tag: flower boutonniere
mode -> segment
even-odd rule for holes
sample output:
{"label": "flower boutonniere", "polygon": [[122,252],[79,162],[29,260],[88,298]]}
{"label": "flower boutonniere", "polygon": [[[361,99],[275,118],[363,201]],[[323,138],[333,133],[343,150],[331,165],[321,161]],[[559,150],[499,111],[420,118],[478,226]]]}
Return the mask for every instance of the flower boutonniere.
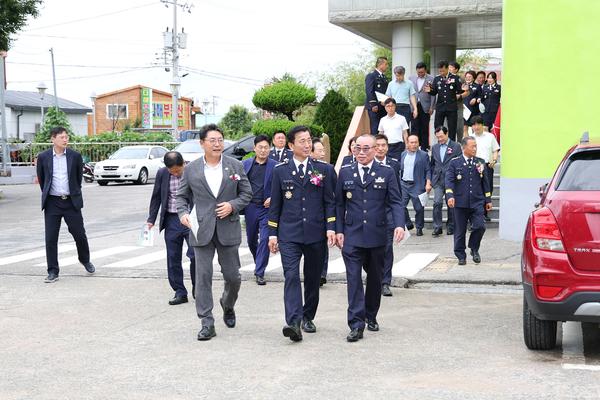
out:
{"label": "flower boutonniere", "polygon": [[476,165],[477,171],[478,171],[480,175],[482,175],[484,171],[484,164],[482,163],[477,163]]}
{"label": "flower boutonniere", "polygon": [[450,155],[453,154],[453,151],[451,147],[448,147],[447,150],[446,154]]}
{"label": "flower boutonniere", "polygon": [[319,187],[323,186],[323,183],[324,175],[322,174],[318,171],[314,169],[310,171],[309,170],[308,174],[310,178],[310,182],[314,185]]}
{"label": "flower boutonniere", "polygon": [[229,179],[233,181],[239,181],[241,178],[239,174],[233,174],[229,176]]}

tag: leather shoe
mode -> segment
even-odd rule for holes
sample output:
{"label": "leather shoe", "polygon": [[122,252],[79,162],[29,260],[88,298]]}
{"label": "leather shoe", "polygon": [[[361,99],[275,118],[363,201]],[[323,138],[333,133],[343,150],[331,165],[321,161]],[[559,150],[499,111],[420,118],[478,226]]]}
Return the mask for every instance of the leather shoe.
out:
{"label": "leather shoe", "polygon": [[447,228],[447,235],[453,235],[453,228]]}
{"label": "leather shoe", "polygon": [[382,295],[388,297],[394,296],[388,284],[383,284],[382,289]]}
{"label": "leather shoe", "polygon": [[186,296],[175,296],[174,298],[169,301],[169,305],[177,305],[181,304],[189,302],[188,301],[188,297]]}
{"label": "leather shoe", "polygon": [[308,320],[303,320],[302,325],[302,330],[306,333],[315,333],[316,331],[316,327],[313,322],[314,321]]}
{"label": "leather shoe", "polygon": [[440,228],[436,228],[432,233],[433,236],[436,237],[437,237],[442,234],[442,229]]}
{"label": "leather shoe", "polygon": [[47,283],[53,283],[58,281],[59,279],[58,274],[53,272],[52,272],[48,274],[47,278],[45,278],[44,282]]}
{"label": "leather shoe", "polygon": [[257,284],[263,286],[261,285],[266,285],[266,281],[264,277],[260,276],[256,276],[256,282]]}
{"label": "leather shoe", "polygon": [[363,333],[364,329],[354,328],[353,328],[348,335],[346,339],[347,339],[348,342],[355,342],[363,338]]}
{"label": "leather shoe", "polygon": [[414,228],[414,224],[410,223],[411,224],[408,224],[405,226],[407,230],[412,230]]}
{"label": "leather shoe", "polygon": [[484,218],[485,222],[491,222],[491,218],[487,215],[485,215]]}
{"label": "leather shoe", "polygon": [[83,264],[84,267],[89,274],[93,274],[95,271],[95,266],[90,262]]}
{"label": "leather shoe", "polygon": [[481,262],[481,258],[478,252],[478,251],[471,250],[471,253],[474,263],[479,264]]}
{"label": "leather shoe", "polygon": [[230,309],[225,307],[223,303],[223,299],[220,299],[220,303],[223,310],[223,320],[225,324],[228,328],[234,328],[236,324],[236,317],[235,312],[233,308]]}
{"label": "leather shoe", "polygon": [[416,236],[423,236],[423,229],[421,228],[417,228],[416,232]]}
{"label": "leather shoe", "polygon": [[320,280],[320,287],[321,287],[327,283],[327,281],[326,277],[321,277]]}
{"label": "leather shoe", "polygon": [[465,265],[467,264],[466,259],[459,259],[458,261],[458,265]]}
{"label": "leather shoe", "polygon": [[367,329],[370,331],[375,331],[373,332],[379,331],[379,325],[377,321],[375,320],[368,320],[366,321],[367,325]]}
{"label": "leather shoe", "polygon": [[290,325],[286,325],[283,329],[282,332],[284,336],[290,338],[291,341],[298,342],[302,340],[302,333],[300,328],[300,324],[294,324]]}
{"label": "leather shoe", "polygon": [[203,341],[210,340],[211,338],[216,336],[216,332],[214,326],[203,326],[201,330],[199,332],[197,338],[199,341]]}

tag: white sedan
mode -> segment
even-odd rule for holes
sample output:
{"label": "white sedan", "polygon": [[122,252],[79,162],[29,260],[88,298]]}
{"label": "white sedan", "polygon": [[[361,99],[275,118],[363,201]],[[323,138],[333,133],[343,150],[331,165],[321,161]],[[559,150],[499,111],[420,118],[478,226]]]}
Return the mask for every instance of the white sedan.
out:
{"label": "white sedan", "polygon": [[113,181],[117,182],[132,181],[138,184],[146,184],[149,179],[155,179],[158,169],[164,166],[163,158],[168,149],[161,146],[148,146],[140,145],[138,146],[127,146],[119,149],[106,160],[101,161],[95,164],[94,171],[94,177],[100,186],[104,186]]}

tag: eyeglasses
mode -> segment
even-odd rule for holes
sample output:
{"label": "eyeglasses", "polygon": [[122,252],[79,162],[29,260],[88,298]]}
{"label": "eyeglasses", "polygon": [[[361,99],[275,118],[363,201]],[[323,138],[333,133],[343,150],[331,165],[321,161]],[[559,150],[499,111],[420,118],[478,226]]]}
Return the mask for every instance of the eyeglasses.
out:
{"label": "eyeglasses", "polygon": [[355,150],[359,153],[361,153],[361,152],[366,154],[367,153],[373,148],[369,146],[359,147],[361,146],[355,146]]}
{"label": "eyeglasses", "polygon": [[222,144],[224,143],[224,139],[220,138],[213,138],[205,140],[212,145],[217,144]]}

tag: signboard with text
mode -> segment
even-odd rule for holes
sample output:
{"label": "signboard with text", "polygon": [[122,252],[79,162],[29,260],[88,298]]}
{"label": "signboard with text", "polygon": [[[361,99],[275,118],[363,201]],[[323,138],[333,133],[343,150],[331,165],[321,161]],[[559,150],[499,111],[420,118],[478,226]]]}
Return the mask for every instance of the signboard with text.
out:
{"label": "signboard with text", "polygon": [[153,128],[152,107],[152,88],[141,88],[141,112],[142,128]]}
{"label": "signboard with text", "polygon": [[[152,102],[153,111],[152,118],[152,122],[154,126],[172,126],[172,102]],[[184,126],[184,111],[183,104],[179,102],[178,107],[178,126]]]}

